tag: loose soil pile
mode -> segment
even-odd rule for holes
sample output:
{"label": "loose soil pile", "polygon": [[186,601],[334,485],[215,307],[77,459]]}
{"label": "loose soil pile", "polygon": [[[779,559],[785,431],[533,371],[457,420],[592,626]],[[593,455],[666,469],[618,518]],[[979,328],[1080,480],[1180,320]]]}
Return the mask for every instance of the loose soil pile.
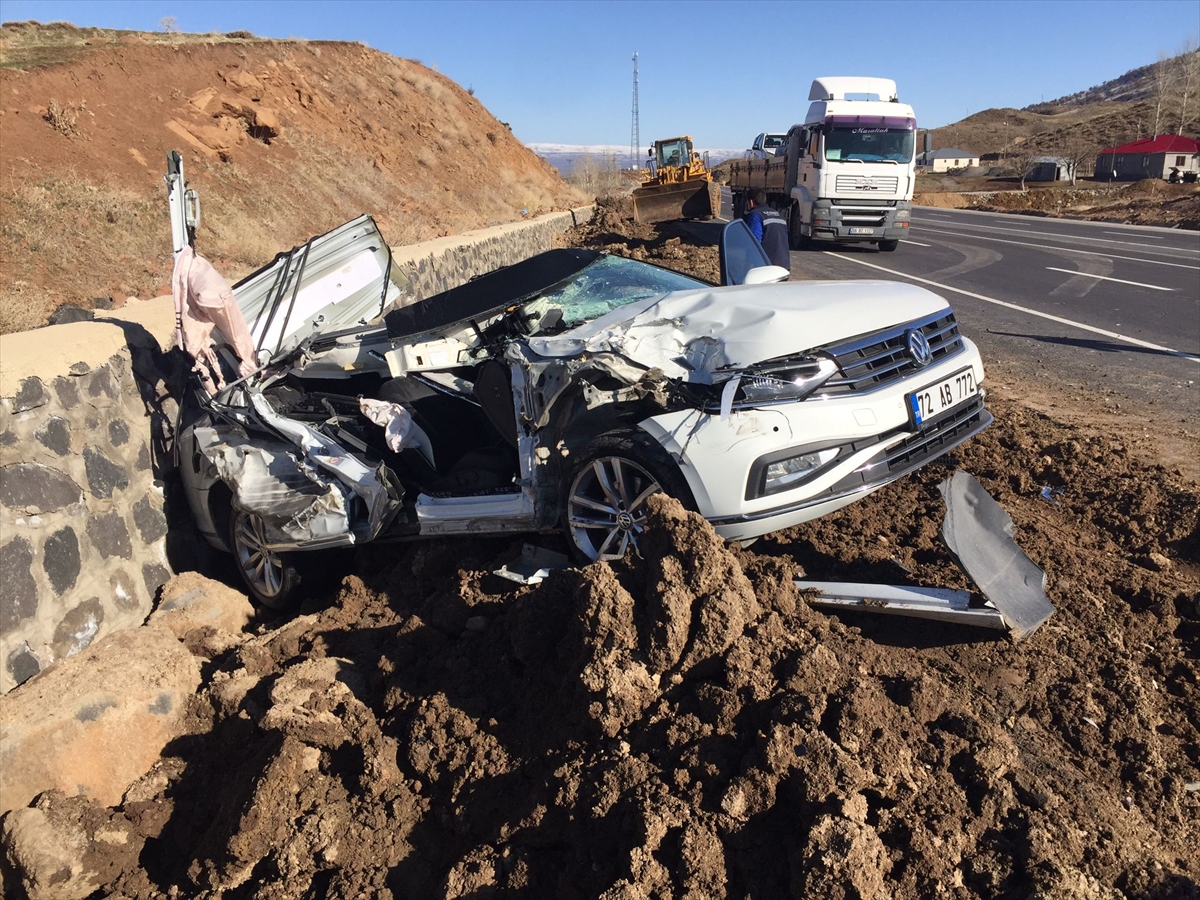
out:
{"label": "loose soil pile", "polygon": [[652,225],[638,224],[633,219],[631,194],[613,193],[598,198],[594,216],[589,223],[579,226],[557,239],[562,246],[585,247],[652,263],[717,283],[721,281],[718,252],[714,243],[698,237],[688,223],[668,222]]}
{"label": "loose soil pile", "polygon": [[917,191],[913,197],[916,205],[944,208],[960,208],[1076,219],[1200,230],[1200,185],[1173,185],[1161,180],[1147,179],[1126,185],[1096,187],[1059,185],[1033,188],[1024,192],[1010,189],[973,191],[967,194],[947,191]]}
{"label": "loose soil pile", "polygon": [[[1144,463],[1124,440],[1035,411],[1007,392],[988,401],[997,423],[950,456],[834,515],[772,536],[746,549],[724,545],[705,522],[667,497],[655,503],[641,557],[556,572],[541,585],[520,588],[489,573],[518,554],[519,542],[460,540],[361,550],[334,603],[262,632],[232,651],[189,641],[209,657],[210,681],[192,705],[192,728],[114,810],[49,794],[41,803],[93,836],[86,853],[109,866],[107,896],[298,897],[829,898],[1196,898],[1200,879],[1200,540],[1198,487],[1178,471]],[[944,508],[936,486],[958,467],[973,473],[1014,518],[1019,545],[1045,570],[1056,616],[1023,644],[959,625],[816,611],[791,585],[796,576],[973,589],[938,536]],[[643,232],[608,205],[579,242],[622,242],[658,262],[679,253],[708,267],[715,250],[690,246],[679,226]]]}

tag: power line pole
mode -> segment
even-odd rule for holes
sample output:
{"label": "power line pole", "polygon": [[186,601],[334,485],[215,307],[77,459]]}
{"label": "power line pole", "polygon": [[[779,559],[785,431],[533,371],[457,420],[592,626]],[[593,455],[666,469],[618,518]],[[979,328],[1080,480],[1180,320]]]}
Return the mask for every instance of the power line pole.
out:
{"label": "power line pole", "polygon": [[636,50],[632,56],[633,66],[632,105],[631,140],[630,150],[631,154],[631,168],[639,168],[640,138],[639,119],[638,82],[638,54]]}

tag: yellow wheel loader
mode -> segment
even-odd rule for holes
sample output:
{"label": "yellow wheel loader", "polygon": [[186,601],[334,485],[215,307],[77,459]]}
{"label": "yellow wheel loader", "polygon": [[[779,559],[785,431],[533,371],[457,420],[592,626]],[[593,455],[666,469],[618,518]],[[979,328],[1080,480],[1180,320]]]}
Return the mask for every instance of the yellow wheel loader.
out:
{"label": "yellow wheel loader", "polygon": [[653,223],[685,219],[711,218],[719,209],[719,187],[712,182],[712,175],[694,149],[690,135],[655,141],[651,164],[644,171],[643,184],[633,192],[633,208],[635,221],[642,223]]}

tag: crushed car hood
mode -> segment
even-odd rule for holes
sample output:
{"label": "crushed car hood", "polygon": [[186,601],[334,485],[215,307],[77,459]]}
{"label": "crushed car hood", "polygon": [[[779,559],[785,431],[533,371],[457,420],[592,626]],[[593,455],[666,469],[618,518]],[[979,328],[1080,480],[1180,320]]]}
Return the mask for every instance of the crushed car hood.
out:
{"label": "crushed car hood", "polygon": [[786,283],[768,286],[732,286],[673,293],[630,304],[585,324],[553,336],[529,338],[530,349],[544,357],[569,357],[587,353],[614,352],[647,367],[661,369],[667,376],[699,382],[710,382],[712,373],[722,369],[734,369],[798,353],[830,343],[848,341],[847,322],[855,323],[855,334],[865,334],[933,314],[949,306],[943,298],[923,288],[904,283],[869,280],[852,281]]}

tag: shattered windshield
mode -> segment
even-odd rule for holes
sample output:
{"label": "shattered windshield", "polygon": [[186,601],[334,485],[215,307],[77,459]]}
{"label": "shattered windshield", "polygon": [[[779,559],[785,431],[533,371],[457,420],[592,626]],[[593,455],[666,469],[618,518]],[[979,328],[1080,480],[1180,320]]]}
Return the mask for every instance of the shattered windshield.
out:
{"label": "shattered windshield", "polygon": [[540,301],[562,311],[563,325],[569,327],[597,318],[617,308],[639,300],[659,296],[668,292],[708,287],[705,283],[674,272],[621,257],[603,256],[584,268],[571,282],[540,297]]}

